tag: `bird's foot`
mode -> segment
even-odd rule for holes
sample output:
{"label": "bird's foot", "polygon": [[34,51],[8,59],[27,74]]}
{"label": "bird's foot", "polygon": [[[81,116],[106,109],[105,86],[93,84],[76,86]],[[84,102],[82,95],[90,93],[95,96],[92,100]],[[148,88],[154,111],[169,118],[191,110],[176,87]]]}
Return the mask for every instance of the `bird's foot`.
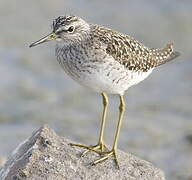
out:
{"label": "bird's foot", "polygon": [[117,154],[115,149],[110,150],[112,151],[103,152],[101,153],[102,157],[92,163],[92,165],[95,165],[104,161],[111,157],[113,157],[116,165],[119,170],[119,164],[117,159],[117,155],[115,154]]}
{"label": "bird's foot", "polygon": [[71,146],[75,146],[87,149],[87,150],[84,151],[81,155],[81,157],[88,153],[89,152],[94,152],[100,155],[105,152],[103,151],[108,148],[106,146],[103,142],[100,142],[96,145],[91,145],[89,146],[81,144],[76,144],[70,143]]}

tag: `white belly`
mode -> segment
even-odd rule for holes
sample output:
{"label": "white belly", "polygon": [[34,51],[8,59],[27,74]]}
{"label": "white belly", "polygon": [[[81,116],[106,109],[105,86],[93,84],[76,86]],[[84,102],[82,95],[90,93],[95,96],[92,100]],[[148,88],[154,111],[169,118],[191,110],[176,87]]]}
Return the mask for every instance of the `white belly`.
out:
{"label": "white belly", "polygon": [[118,94],[123,95],[126,90],[130,87],[137,84],[149,76],[148,75],[153,71],[151,70],[147,72],[135,72],[127,70],[125,71],[121,71],[113,70],[109,72],[111,73],[107,72],[106,72],[101,69],[101,71],[94,72],[90,75],[86,75],[83,79],[76,80],[82,85],[88,87],[99,93],[104,92],[111,94]]}

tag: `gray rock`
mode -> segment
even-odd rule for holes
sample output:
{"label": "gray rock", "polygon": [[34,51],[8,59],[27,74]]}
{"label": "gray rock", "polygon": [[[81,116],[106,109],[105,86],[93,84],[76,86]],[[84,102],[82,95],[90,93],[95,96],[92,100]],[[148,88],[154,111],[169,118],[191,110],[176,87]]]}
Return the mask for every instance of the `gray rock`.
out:
{"label": "gray rock", "polygon": [[113,160],[111,159],[107,160],[104,162],[95,166],[91,166],[90,163],[99,157],[96,153],[89,153],[84,157],[80,157],[82,149],[76,147],[72,147],[68,144],[72,142],[71,141],[59,136],[52,130],[46,126],[43,126],[30,137],[17,147],[3,167],[0,172],[0,180],[21,180],[25,179],[30,180],[94,180],[108,180],[106,179],[115,180],[165,180],[163,172],[159,169],[155,168],[151,163],[147,162],[136,157],[131,154],[118,151],[118,157],[120,164],[120,169],[117,169]]}

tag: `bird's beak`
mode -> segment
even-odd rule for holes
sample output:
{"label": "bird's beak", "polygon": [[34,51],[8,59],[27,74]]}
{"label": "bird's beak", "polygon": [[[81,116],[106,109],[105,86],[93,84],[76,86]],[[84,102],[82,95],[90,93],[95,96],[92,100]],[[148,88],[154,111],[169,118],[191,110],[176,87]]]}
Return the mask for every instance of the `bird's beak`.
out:
{"label": "bird's beak", "polygon": [[37,41],[31,44],[29,47],[33,47],[42,43],[47,42],[53,40],[55,40],[57,37],[57,35],[53,32],[51,33]]}

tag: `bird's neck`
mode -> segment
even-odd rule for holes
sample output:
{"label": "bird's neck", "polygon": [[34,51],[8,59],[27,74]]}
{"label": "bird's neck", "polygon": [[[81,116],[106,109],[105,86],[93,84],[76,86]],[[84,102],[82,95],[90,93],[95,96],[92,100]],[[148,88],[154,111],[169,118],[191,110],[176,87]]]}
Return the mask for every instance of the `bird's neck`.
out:
{"label": "bird's neck", "polygon": [[83,46],[90,45],[90,38],[91,38],[89,34],[86,34],[88,35],[80,39],[76,40],[67,41],[63,40],[57,41],[56,46],[60,48],[64,48],[77,47]]}

